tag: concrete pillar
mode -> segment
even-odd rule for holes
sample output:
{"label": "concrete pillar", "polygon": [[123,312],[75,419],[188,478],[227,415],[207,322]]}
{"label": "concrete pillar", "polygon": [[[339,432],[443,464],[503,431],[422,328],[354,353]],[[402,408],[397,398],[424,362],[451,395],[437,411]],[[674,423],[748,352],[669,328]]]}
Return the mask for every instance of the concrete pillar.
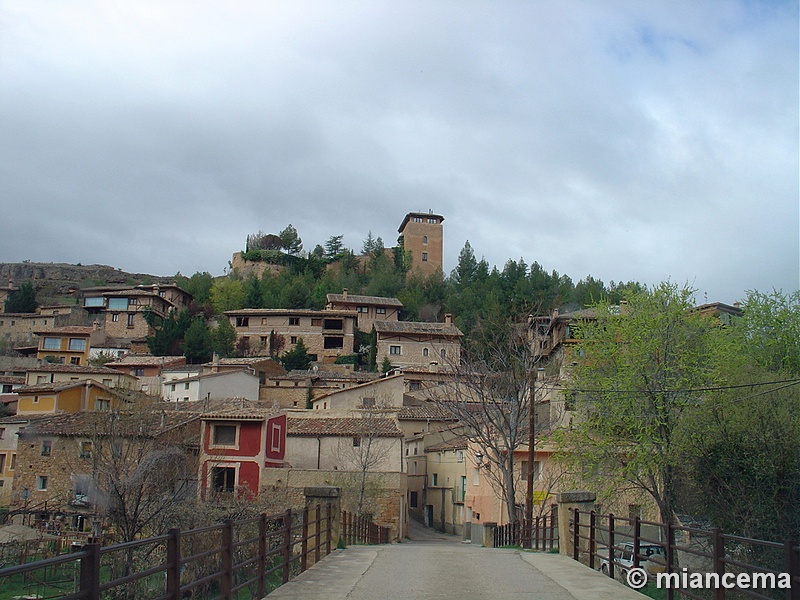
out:
{"label": "concrete pillar", "polygon": [[[326,506],[331,505],[332,525],[332,549],[335,549],[338,545],[341,533],[341,509],[340,488],[331,486],[304,487],[305,505],[309,510],[310,515],[313,519],[312,513],[316,508],[317,504],[321,506],[322,516],[324,518]],[[309,525],[309,537],[316,533],[316,525]]]}
{"label": "concrete pillar", "polygon": [[497,527],[497,523],[493,522],[484,522],[483,526],[482,545],[485,547],[493,547],[494,543],[494,534]]}
{"label": "concrete pillar", "polygon": [[[569,523],[573,516],[573,512],[576,507],[581,513],[585,513],[585,518],[581,516],[581,527],[584,523],[588,525],[589,519],[588,514],[594,509],[596,498],[596,493],[589,491],[578,491],[561,492],[557,494],[558,510],[559,553],[571,557],[573,553],[573,532],[570,527]],[[581,545],[586,545],[589,543],[582,539]],[[588,528],[586,533],[588,536]]]}

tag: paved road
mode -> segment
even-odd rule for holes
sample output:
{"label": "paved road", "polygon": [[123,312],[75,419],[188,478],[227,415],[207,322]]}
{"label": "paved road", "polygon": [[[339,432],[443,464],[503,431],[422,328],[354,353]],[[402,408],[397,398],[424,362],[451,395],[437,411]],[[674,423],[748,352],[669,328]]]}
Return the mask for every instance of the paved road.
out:
{"label": "paved road", "polygon": [[[555,555],[537,554],[508,549],[493,549],[462,542],[458,538],[413,525],[408,540],[402,543],[382,546],[355,546],[336,552],[302,575],[269,595],[266,600],[373,600],[377,599],[430,600],[498,599],[593,600],[643,598],[630,590],[566,558]],[[555,578],[544,573],[558,572],[560,568],[562,573]],[[602,589],[609,590],[604,596]]]}

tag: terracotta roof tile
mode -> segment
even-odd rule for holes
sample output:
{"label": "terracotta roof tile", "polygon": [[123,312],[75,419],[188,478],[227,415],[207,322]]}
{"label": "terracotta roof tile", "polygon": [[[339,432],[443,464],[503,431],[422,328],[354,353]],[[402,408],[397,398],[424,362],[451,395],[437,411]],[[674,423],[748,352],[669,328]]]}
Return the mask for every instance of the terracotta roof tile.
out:
{"label": "terracotta roof tile", "polygon": [[383,297],[347,294],[346,298],[343,294],[328,293],[326,296],[328,302],[355,304],[367,305],[386,306],[402,307],[403,305],[399,299],[392,297]]}
{"label": "terracotta roof tile", "polygon": [[372,433],[381,437],[403,437],[403,433],[392,419],[374,418],[295,418],[289,417],[287,431],[288,435],[301,436],[318,436],[322,435],[333,436],[364,436]]}
{"label": "terracotta roof tile", "polygon": [[375,321],[374,326],[378,333],[405,333],[431,335],[459,337],[463,336],[462,332],[455,326],[451,324],[443,323],[413,322],[407,321]]}

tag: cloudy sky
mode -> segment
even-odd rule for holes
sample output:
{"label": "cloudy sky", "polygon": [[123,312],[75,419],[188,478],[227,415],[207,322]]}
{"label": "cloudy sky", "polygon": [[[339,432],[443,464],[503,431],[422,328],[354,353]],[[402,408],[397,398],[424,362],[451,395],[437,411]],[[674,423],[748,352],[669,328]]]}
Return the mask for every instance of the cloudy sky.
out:
{"label": "cloudy sky", "polygon": [[347,246],[359,250],[369,230],[392,246],[405,213],[431,210],[445,216],[445,272],[451,271],[466,240],[493,266],[521,258],[578,279],[688,282],[699,290],[699,300],[733,303],[749,289],[794,291],[800,287],[798,172],[798,2],[724,1],[400,1],[0,0],[0,260],[109,264],[127,271],[166,275],[204,271],[221,275],[234,251],[242,250],[249,232],[277,232],[292,222],[308,250],[341,233]]}

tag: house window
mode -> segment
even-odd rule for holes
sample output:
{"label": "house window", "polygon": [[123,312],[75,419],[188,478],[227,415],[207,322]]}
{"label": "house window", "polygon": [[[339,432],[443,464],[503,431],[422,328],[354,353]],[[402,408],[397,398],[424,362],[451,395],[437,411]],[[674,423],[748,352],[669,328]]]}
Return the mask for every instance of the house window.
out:
{"label": "house window", "polygon": [[70,357],[70,364],[75,365],[80,365],[80,357]]}
{"label": "house window", "polygon": [[236,317],[236,327],[248,327],[249,325],[249,318],[247,317]]}
{"label": "house window", "polygon": [[340,337],[324,337],[324,349],[340,349],[344,347],[344,338]]}
{"label": "house window", "polygon": [[102,382],[102,384],[108,387],[110,387],[114,384],[113,383],[112,379],[103,379]]}
{"label": "house window", "polygon": [[2,474],[5,470],[6,455],[4,454],[0,454],[0,474]]}
{"label": "house window", "polygon": [[299,326],[300,324],[300,319],[297,317],[290,317],[289,320],[289,325],[292,326]]}
{"label": "house window", "polygon": [[475,486],[479,486],[480,484],[480,471],[478,468],[474,468],[473,471],[473,485]]}
{"label": "house window", "polygon": [[236,446],[237,440],[238,427],[235,425],[214,424],[213,426],[212,439],[212,446]]}
{"label": "house window", "polygon": [[428,242],[428,236],[423,236],[423,244],[427,244]]}
{"label": "house window", "polygon": [[418,508],[418,492],[412,490],[409,494],[409,506],[412,508]]}
{"label": "house window", "polygon": [[88,297],[84,299],[84,307],[104,307],[104,297]]}
{"label": "house window", "polygon": [[138,305],[138,299],[136,298],[130,298],[129,301],[129,305]]}
{"label": "house window", "polygon": [[72,351],[85,351],[86,347],[86,340],[77,338],[70,338],[68,348]]}
{"label": "house window", "polygon": [[369,312],[369,308],[366,306],[358,306],[357,311],[357,312],[362,314],[366,314]]}
{"label": "house window", "polygon": [[3,440],[5,435],[5,428],[0,428],[0,440]]}
{"label": "house window", "polygon": [[110,401],[107,399],[95,399],[95,411],[108,411],[110,408]]}
{"label": "house window", "polygon": [[422,217],[415,217],[414,216],[413,221],[418,223],[422,223],[423,221]]}
{"label": "house window", "polygon": [[384,307],[376,307],[376,314],[386,314],[386,308]]}
{"label": "house window", "polygon": [[45,337],[43,341],[43,349],[50,350],[56,350],[60,349],[61,345],[61,339],[56,337]]}
{"label": "house window", "polygon": [[424,347],[422,353],[423,357],[428,357],[429,355],[429,349]]}
{"label": "house window", "polygon": [[185,384],[184,382],[184,390],[188,390],[190,387],[190,383],[186,382]]}
{"label": "house window", "polygon": [[213,490],[217,492],[233,492],[235,489],[236,471],[235,467],[214,467],[212,471],[212,482]]}
{"label": "house window", "polygon": [[127,315],[127,327],[133,327],[135,323],[135,313],[131,313]]}
{"label": "house window", "polygon": [[311,326],[316,327],[321,327],[322,325],[322,319],[320,318],[312,318],[311,321]]}
{"label": "house window", "polygon": [[361,443],[361,438],[357,436],[356,436],[352,438],[352,443],[353,447],[360,447]]}
{"label": "house window", "polygon": [[427,252],[423,252],[422,255],[422,260],[423,262],[427,262],[428,260],[428,254]]}
{"label": "house window", "polygon": [[113,311],[114,310],[126,310],[128,307],[128,298],[110,298],[108,302],[108,309]]}
{"label": "house window", "polygon": [[428,223],[431,224],[437,224],[438,222],[439,221],[435,218],[430,218],[430,216],[427,220]]}
{"label": "house window", "polygon": [[262,317],[261,320],[261,324],[262,326],[266,326],[268,321],[266,317]]}
{"label": "house window", "polygon": [[41,475],[37,477],[37,490],[42,491],[46,491],[47,489],[48,480],[48,476],[43,476]]}
{"label": "house window", "polygon": [[298,336],[290,336],[290,343],[293,344],[297,344],[298,342]]}
{"label": "house window", "polygon": [[41,456],[50,456],[52,449],[52,440],[43,440],[41,444]]}
{"label": "house window", "polygon": [[366,408],[373,408],[376,406],[376,402],[374,397],[364,397],[362,400],[362,406]]}
{"label": "house window", "polygon": [[421,385],[419,381],[409,382],[409,390],[412,391],[417,391],[421,389]]}
{"label": "house window", "polygon": [[440,354],[441,358],[446,358],[446,349],[442,348],[444,349],[441,349]]}
{"label": "house window", "polygon": [[462,462],[464,461],[464,454],[463,450],[459,450],[458,452],[457,450],[457,462],[461,463]]}
{"label": "house window", "polygon": [[14,471],[15,469],[17,456],[14,452],[11,456],[11,458],[9,467],[9,471]]}
{"label": "house window", "polygon": [[341,319],[324,319],[324,329],[342,330],[344,329],[343,320]]}
{"label": "house window", "polygon": [[134,368],[134,375],[138,377],[142,377],[145,373],[145,369],[142,367],[138,367]]}
{"label": "house window", "polygon": [[400,355],[401,353],[401,346],[397,345],[394,345],[390,346],[390,354],[393,355]]}
{"label": "house window", "polygon": [[432,476],[432,487],[434,487],[438,486],[438,473],[433,473]]}
{"label": "house window", "polygon": [[119,320],[119,313],[113,313],[111,316],[112,323],[113,322],[118,322]]}

